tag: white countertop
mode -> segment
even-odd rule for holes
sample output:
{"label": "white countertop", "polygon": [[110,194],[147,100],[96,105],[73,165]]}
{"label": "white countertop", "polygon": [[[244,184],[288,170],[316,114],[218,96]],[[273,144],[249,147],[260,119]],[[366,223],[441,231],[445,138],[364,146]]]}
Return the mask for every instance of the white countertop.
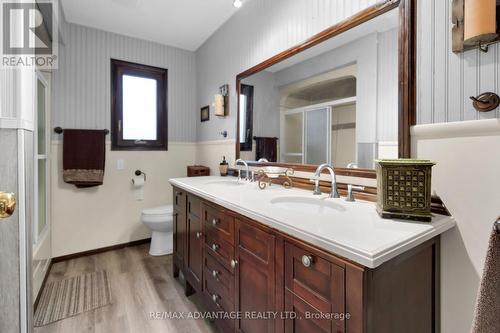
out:
{"label": "white countertop", "polygon": [[[454,227],[456,223],[452,217],[435,215],[431,223],[423,223],[391,219],[382,219],[376,211],[375,203],[360,201],[352,203],[341,199],[329,199],[325,193],[321,196],[313,196],[312,192],[293,188],[288,190],[276,184],[263,190],[259,189],[257,183],[238,182],[235,177],[205,177],[179,178],[170,180],[171,184],[242,215],[314,245],[325,250],[370,268],[374,268],[416,246]],[[296,205],[280,205],[279,200],[290,202],[298,201]],[[306,205],[314,200],[323,201],[317,207]],[[300,200],[306,200],[306,204],[302,204]]]}

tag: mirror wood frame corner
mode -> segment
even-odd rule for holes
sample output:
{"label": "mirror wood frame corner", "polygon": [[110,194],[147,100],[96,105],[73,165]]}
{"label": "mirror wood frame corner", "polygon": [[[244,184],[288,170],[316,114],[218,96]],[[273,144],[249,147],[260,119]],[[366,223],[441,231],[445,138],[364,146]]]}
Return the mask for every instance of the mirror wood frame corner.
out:
{"label": "mirror wood frame corner", "polygon": [[[357,13],[353,16],[332,26],[301,43],[288,49],[237,75],[236,80],[237,106],[236,143],[236,159],[240,158],[239,126],[240,118],[240,103],[241,81],[246,78],[313,47],[327,40],[343,33],[383,14],[398,7],[399,14],[398,49],[399,60],[398,67],[398,153],[400,158],[411,158],[411,140],[410,127],[416,124],[416,8],[416,0],[384,0]],[[376,178],[375,170],[369,169],[357,169],[335,168],[338,175],[368,178]],[[286,163],[264,163],[250,162],[249,165],[257,165],[264,166],[268,165],[289,167],[297,171],[315,172],[317,165]]]}

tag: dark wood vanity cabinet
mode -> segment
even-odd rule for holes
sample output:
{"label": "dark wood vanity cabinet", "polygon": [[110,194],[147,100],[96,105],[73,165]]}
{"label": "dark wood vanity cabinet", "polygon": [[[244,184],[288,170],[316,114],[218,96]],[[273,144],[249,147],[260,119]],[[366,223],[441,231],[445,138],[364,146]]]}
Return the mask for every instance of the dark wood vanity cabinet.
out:
{"label": "dark wood vanity cabinet", "polygon": [[184,263],[186,248],[187,237],[186,234],[187,230],[186,199],[186,193],[183,191],[178,189],[174,189],[173,202],[173,268],[174,276],[178,276],[180,270],[184,268]]}
{"label": "dark wood vanity cabinet", "polygon": [[186,280],[186,296],[198,291],[210,311],[238,314],[239,318],[223,318],[214,320],[221,332],[262,333],[268,332],[291,333],[321,332],[330,333],[427,333],[439,331],[438,308],[439,237],[432,239],[373,269],[349,261],[290,236],[180,190],[174,188],[174,276],[181,270]]}
{"label": "dark wood vanity cabinet", "polygon": [[191,195],[187,195],[187,225],[186,229],[187,237],[186,235],[187,240],[185,258],[185,278],[196,291],[201,292],[202,290],[203,255],[203,248],[204,242],[202,220],[201,221],[202,213],[202,203],[200,199]]}

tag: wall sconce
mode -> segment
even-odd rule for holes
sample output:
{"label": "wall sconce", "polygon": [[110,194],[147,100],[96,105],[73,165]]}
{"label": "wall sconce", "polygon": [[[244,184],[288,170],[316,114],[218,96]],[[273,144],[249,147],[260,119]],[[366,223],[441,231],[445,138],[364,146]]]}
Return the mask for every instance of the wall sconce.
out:
{"label": "wall sconce", "polygon": [[229,85],[224,85],[219,88],[219,94],[215,94],[213,106],[215,110],[215,115],[220,117],[224,117],[228,115],[229,113]]}
{"label": "wall sconce", "polygon": [[464,44],[467,46],[479,46],[480,50],[487,53],[489,43],[496,39],[497,35],[496,30],[496,0],[465,0],[464,15],[465,13],[464,34]]}
{"label": "wall sconce", "polygon": [[497,25],[496,18],[496,9],[497,7],[496,0],[453,0],[452,7],[452,20],[454,26],[452,30],[452,46],[453,52],[462,52],[471,49],[478,48],[484,52],[488,52],[488,46],[493,43],[498,41]]}

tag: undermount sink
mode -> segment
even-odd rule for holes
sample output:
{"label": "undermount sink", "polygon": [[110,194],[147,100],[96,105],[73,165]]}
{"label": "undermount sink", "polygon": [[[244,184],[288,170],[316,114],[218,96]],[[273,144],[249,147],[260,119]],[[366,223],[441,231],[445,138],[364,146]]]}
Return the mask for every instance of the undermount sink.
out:
{"label": "undermount sink", "polygon": [[209,185],[223,185],[236,186],[240,186],[245,184],[244,182],[240,182],[235,179],[233,180],[220,180],[210,181],[204,184]]}
{"label": "undermount sink", "polygon": [[346,208],[342,205],[338,203],[331,201],[331,199],[324,198],[320,198],[294,197],[280,197],[278,198],[271,199],[271,204],[277,207],[298,212],[302,213],[311,214],[324,214],[329,215],[341,213],[346,211]]}

